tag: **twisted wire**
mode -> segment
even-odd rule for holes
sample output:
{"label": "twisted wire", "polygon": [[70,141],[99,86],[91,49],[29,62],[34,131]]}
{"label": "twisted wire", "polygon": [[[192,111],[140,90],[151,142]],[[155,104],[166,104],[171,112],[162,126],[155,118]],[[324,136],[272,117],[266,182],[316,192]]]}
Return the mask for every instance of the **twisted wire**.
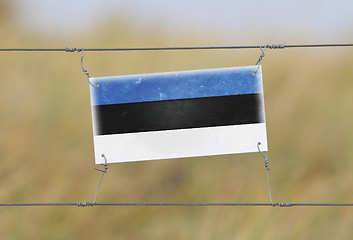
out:
{"label": "twisted wire", "polygon": [[104,176],[107,171],[108,167],[107,159],[106,158],[104,154],[100,155],[104,158],[105,162],[103,165],[104,165],[104,169],[103,170],[96,168],[94,168],[98,171],[102,172],[102,174],[100,180],[100,181],[96,190],[96,191],[93,203],[92,204],[93,207],[95,204],[98,193],[100,187]]}
{"label": "twisted wire", "polygon": [[261,142],[258,142],[257,145],[258,150],[260,154],[265,160],[265,165],[267,178],[268,192],[269,198],[272,205],[273,206],[279,205],[280,207],[279,203],[274,204],[272,200],[270,186],[270,182],[269,173],[270,169],[269,168],[269,164],[268,159],[265,152],[261,152],[260,148],[259,147],[261,144]]}
{"label": "twisted wire", "polygon": [[81,67],[82,71],[87,77],[87,79],[90,85],[94,87],[99,87],[99,84],[95,85],[91,83],[90,78],[91,78],[89,73],[88,72],[84,67],[83,65],[84,53],[84,49],[72,48],[67,48],[66,47],[67,51],[71,52],[76,51],[82,51],[81,62]]}

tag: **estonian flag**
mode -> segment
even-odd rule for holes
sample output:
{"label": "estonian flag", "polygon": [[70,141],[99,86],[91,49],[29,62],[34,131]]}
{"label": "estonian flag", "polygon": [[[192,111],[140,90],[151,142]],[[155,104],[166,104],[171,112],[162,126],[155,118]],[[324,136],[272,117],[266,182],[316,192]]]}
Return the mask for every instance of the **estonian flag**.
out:
{"label": "estonian flag", "polygon": [[257,151],[257,143],[262,142],[261,149],[267,152],[267,143],[262,78],[261,68],[254,76],[257,66],[243,67],[149,74],[95,78],[89,80],[94,84],[99,84],[99,87],[90,87],[94,137],[95,157],[97,164],[104,163],[103,154],[107,157],[108,163],[119,162],[178,158],[253,152]]}

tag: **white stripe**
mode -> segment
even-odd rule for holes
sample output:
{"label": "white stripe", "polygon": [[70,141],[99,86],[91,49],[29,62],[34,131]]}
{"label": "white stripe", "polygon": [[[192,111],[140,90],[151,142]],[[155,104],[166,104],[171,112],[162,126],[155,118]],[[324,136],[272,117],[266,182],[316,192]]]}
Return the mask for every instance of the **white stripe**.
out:
{"label": "white stripe", "polygon": [[265,122],[259,124],[250,124],[227,126],[202,128],[160,131],[136,133],[106,135],[94,136],[94,143],[96,164],[103,164],[104,160],[101,155],[105,153],[108,163],[165,159],[204,156],[257,152],[257,143],[261,141],[261,151],[268,151],[267,143],[266,126]]}

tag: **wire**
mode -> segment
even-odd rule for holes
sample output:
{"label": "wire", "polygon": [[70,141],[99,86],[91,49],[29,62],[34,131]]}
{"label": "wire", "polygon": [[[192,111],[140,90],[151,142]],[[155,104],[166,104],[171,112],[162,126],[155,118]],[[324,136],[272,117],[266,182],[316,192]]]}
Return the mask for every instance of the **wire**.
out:
{"label": "wire", "polygon": [[[334,207],[343,206],[341,207],[353,206],[353,203],[293,203],[291,202],[273,203],[271,197],[268,170],[269,172],[268,165],[266,166],[267,159],[265,155],[265,167],[267,167],[267,172],[268,190],[271,203],[96,203],[97,194],[106,170],[106,164],[105,166],[105,170],[98,170],[103,172],[95,196],[93,203],[88,202],[66,203],[0,203],[0,207],[31,206],[80,206],[78,207],[95,206],[266,206],[277,207],[275,206],[284,207],[304,207],[302,206],[317,207],[321,206],[330,207]],[[215,46],[193,47],[178,47],[136,48],[57,48],[0,48],[0,52],[64,52],[74,52],[95,51],[160,51],[183,50],[215,50],[238,49],[273,49],[296,48],[306,48],[329,47],[353,47],[353,43],[347,44],[322,44],[290,45],[283,44],[261,45],[239,46]],[[89,78],[89,75],[82,65],[82,56],[81,61],[82,69]],[[260,62],[263,55],[259,60]],[[262,156],[260,149],[259,151]]]}
{"label": "wire", "polygon": [[31,207],[44,206],[80,206],[78,207],[95,206],[181,206],[179,207],[188,206],[198,206],[202,207],[213,206],[230,206],[234,207],[238,206],[241,207],[252,206],[273,207],[277,207],[275,206],[282,207],[346,207],[350,206],[353,207],[353,203],[294,203],[290,202],[276,203],[273,204],[269,203],[100,203],[80,202],[75,203],[6,203],[0,204],[0,207],[26,207],[33,206]]}
{"label": "wire", "polygon": [[265,164],[267,179],[268,193],[271,204],[274,205],[272,200],[270,187],[270,183],[269,170],[270,172],[269,166],[269,162],[265,152],[261,152],[260,148],[259,147],[261,144],[261,142],[258,142],[257,145],[258,152],[259,152],[261,156],[265,159]]}
{"label": "wire", "polygon": [[105,154],[100,155],[104,158],[105,162],[104,165],[103,163],[104,168],[103,170],[96,168],[94,168],[98,171],[102,172],[102,174],[97,188],[96,191],[93,203],[92,202],[92,206],[95,205],[96,200],[97,198],[98,192],[102,182],[104,176],[107,171],[108,167],[107,158],[106,160]]}
{"label": "wire", "polygon": [[0,206],[77,206],[77,203],[2,203],[4,204],[0,204]]}
{"label": "wire", "polygon": [[301,44],[291,45],[282,44],[262,45],[236,46],[210,46],[188,47],[158,47],[136,48],[67,48],[8,48],[1,48],[0,51],[9,52],[15,51],[22,52],[62,52],[60,51],[67,52],[81,52],[82,50],[86,51],[160,51],[183,50],[210,50],[243,49],[251,49],[266,48],[273,49],[296,48],[306,48],[329,47],[353,47],[353,43],[349,43],[347,44],[307,44],[299,45]]}
{"label": "wire", "polygon": [[353,206],[353,203],[299,203],[289,203],[286,202],[282,203],[273,203],[275,204],[269,203],[95,203],[95,205],[102,206],[269,206],[273,207],[278,206],[283,207],[304,206]]}

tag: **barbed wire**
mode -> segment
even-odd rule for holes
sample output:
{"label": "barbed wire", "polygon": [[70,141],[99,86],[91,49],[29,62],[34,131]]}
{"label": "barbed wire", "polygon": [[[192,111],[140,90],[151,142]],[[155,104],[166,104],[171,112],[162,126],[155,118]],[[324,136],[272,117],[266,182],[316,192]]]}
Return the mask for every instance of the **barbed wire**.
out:
{"label": "barbed wire", "polygon": [[147,47],[125,48],[72,48],[68,47],[64,48],[0,48],[0,51],[7,52],[11,52],[15,51],[20,52],[65,52],[98,51],[161,51],[184,50],[216,50],[239,49],[257,49],[261,48],[272,49],[298,48],[308,48],[331,47],[353,47],[353,43],[331,43],[329,44],[281,44],[259,45],[237,46],[206,46],[184,47]]}

